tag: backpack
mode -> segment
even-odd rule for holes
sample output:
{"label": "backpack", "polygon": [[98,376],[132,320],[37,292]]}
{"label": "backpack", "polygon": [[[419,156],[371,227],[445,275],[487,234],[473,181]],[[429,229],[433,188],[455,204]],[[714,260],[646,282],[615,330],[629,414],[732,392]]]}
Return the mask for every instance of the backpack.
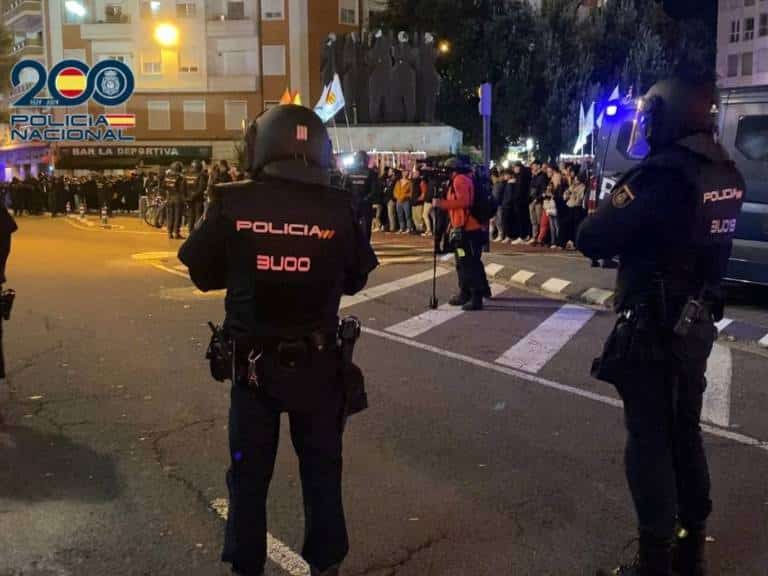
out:
{"label": "backpack", "polygon": [[486,224],[496,215],[498,207],[498,203],[494,198],[492,194],[492,190],[486,179],[473,178],[474,190],[473,204],[470,209],[470,214],[482,225]]}

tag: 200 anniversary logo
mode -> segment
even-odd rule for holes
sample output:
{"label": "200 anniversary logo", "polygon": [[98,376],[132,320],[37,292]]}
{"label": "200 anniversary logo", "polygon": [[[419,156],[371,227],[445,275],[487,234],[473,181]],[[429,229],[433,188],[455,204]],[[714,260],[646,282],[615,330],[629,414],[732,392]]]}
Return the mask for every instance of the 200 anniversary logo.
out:
{"label": "200 anniversary logo", "polygon": [[[11,74],[12,85],[17,88],[23,84],[22,71],[31,70],[37,74],[37,79],[11,106],[17,110],[27,108],[57,108],[78,106],[92,100],[103,106],[118,106],[127,101],[133,93],[135,85],[133,73],[126,64],[117,60],[103,60],[92,68],[82,61],[67,59],[58,63],[49,71],[39,62],[32,60],[22,60],[15,65]],[[10,118],[12,140],[19,142],[43,141],[50,142],[75,141],[117,142],[134,141],[133,137],[124,133],[124,129],[135,128],[135,114],[63,114],[30,112],[12,114]],[[46,87],[48,96],[38,96]]]}

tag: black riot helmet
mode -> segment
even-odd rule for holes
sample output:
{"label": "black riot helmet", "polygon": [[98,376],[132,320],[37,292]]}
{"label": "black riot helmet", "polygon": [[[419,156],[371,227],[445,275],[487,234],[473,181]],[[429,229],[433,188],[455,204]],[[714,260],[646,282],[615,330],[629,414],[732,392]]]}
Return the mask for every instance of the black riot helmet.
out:
{"label": "black riot helmet", "polygon": [[369,168],[369,160],[368,153],[363,150],[359,150],[355,155],[355,166],[358,167]]}
{"label": "black riot helmet", "polygon": [[332,156],[332,145],[325,126],[316,114],[308,108],[297,105],[281,105],[266,111],[245,130],[245,141],[247,157],[246,171],[254,178],[262,173],[290,180],[328,182]]}
{"label": "black riot helmet", "polygon": [[639,102],[629,147],[631,152],[647,143],[652,151],[656,151],[695,133],[714,133],[714,117],[711,111],[717,102],[716,90],[713,83],[705,82],[695,82],[678,79],[668,79],[657,82]]}

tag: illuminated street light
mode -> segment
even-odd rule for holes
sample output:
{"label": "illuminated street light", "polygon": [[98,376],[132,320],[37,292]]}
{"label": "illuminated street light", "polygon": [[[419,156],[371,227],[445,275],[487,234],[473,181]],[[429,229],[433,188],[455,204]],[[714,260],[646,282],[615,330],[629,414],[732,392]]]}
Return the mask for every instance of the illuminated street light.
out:
{"label": "illuminated street light", "polygon": [[76,16],[80,17],[84,17],[87,13],[86,9],[80,1],[74,0],[67,0],[65,3],[65,7],[68,12]]}
{"label": "illuminated street light", "polygon": [[535,143],[533,139],[532,138],[528,138],[526,141],[526,148],[529,152],[533,150],[535,146]]}
{"label": "illuminated street light", "polygon": [[174,46],[178,43],[179,31],[177,27],[169,23],[162,23],[155,28],[154,37],[157,43],[158,43],[162,46]]}
{"label": "illuminated street light", "polygon": [[451,47],[450,43],[446,40],[442,40],[438,45],[438,51],[442,54],[446,54],[450,53],[451,49]]}

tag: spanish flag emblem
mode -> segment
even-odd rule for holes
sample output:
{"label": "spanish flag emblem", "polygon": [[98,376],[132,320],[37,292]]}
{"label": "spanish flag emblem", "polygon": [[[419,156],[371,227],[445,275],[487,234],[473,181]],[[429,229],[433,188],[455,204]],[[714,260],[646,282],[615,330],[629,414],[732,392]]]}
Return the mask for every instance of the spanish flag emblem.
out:
{"label": "spanish flag emblem", "polygon": [[56,89],[66,98],[72,99],[81,96],[85,91],[87,87],[87,81],[86,74],[74,67],[69,67],[62,70],[56,78],[55,83]]}
{"label": "spanish flag emblem", "polygon": [[112,128],[135,128],[136,124],[135,115],[133,114],[107,114],[104,116],[107,121],[108,125]]}

